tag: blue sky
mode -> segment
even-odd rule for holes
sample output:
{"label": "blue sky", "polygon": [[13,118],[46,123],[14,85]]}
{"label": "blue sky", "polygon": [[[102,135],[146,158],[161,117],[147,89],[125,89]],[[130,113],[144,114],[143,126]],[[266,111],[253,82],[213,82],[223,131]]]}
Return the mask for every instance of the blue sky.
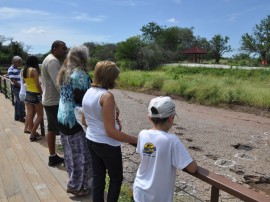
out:
{"label": "blue sky", "polygon": [[140,35],[142,26],[151,22],[155,22],[162,26],[194,27],[194,35],[204,37],[210,40],[214,35],[219,34],[230,37],[229,43],[235,51],[228,55],[236,54],[240,45],[241,36],[245,33],[252,33],[255,24],[259,24],[262,19],[270,15],[270,0],[45,0],[0,0],[0,35],[7,37],[12,37],[14,41],[22,42],[26,45],[31,47],[29,52],[34,54],[39,53],[45,53],[49,51],[52,42],[57,39],[65,41],[68,47],[79,45],[85,42],[110,43],[116,43],[127,39],[132,36]]}

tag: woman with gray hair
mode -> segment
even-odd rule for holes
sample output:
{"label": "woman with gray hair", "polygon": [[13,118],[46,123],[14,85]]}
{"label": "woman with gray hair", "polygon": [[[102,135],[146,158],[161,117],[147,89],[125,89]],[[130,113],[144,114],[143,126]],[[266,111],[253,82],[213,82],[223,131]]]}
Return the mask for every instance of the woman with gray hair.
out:
{"label": "woman with gray hair", "polygon": [[69,180],[67,186],[67,192],[77,196],[84,196],[88,194],[92,187],[92,177],[91,160],[87,145],[84,131],[80,124],[77,121],[74,112],[74,107],[81,107],[84,94],[90,88],[91,80],[87,72],[88,52],[88,48],[84,46],[78,46],[70,49],[66,59],[57,77],[57,83],[60,89],[60,97],[58,113],[57,115],[61,140],[64,150],[64,159],[66,168],[69,176]]}

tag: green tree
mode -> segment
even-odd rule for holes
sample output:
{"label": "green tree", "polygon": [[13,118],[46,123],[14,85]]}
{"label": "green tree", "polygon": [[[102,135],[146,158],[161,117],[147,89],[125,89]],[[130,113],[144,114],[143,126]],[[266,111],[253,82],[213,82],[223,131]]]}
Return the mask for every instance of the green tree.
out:
{"label": "green tree", "polygon": [[204,37],[196,36],[194,41],[193,46],[197,46],[204,49],[205,50],[209,51],[211,48],[209,41]]}
{"label": "green tree", "polygon": [[144,25],[141,29],[142,34],[142,38],[145,42],[150,43],[154,42],[162,31],[163,31],[164,28],[156,23],[155,22],[151,22],[146,25]]}
{"label": "green tree", "polygon": [[127,39],[126,41],[118,43],[116,49],[116,53],[115,55],[117,60],[127,60],[136,61],[138,57],[138,54],[140,50],[140,48],[144,46],[145,45],[143,41],[141,40],[139,36],[135,36]]}
{"label": "green tree", "polygon": [[241,47],[240,49],[249,54],[253,53],[258,54],[259,54],[262,59],[262,60],[266,60],[269,53],[268,53],[270,49],[270,15],[267,16],[267,17],[261,20],[260,24],[256,24],[254,29],[253,31],[253,35],[246,33],[243,36],[242,34],[241,43]]}
{"label": "green tree", "polygon": [[138,68],[142,70],[149,70],[153,69],[162,63],[163,59],[163,56],[162,51],[159,46],[155,43],[153,43],[141,48],[138,54],[138,61],[137,59]]}
{"label": "green tree", "polygon": [[114,55],[116,51],[116,45],[114,44],[101,44],[96,47],[96,49],[95,54],[93,56],[99,60],[106,60],[115,61]]}
{"label": "green tree", "polygon": [[223,54],[227,52],[231,52],[232,50],[230,45],[228,45],[229,37],[227,36],[223,37],[219,34],[217,35],[216,35],[209,41],[210,45],[210,52],[213,56],[215,60],[215,62],[219,64],[219,62]]}

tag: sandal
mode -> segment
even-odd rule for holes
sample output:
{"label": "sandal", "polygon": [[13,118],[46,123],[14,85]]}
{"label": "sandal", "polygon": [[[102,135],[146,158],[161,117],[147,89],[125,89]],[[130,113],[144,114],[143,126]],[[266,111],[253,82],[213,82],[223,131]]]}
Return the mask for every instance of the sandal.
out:
{"label": "sandal", "polygon": [[90,193],[89,190],[88,190],[84,188],[79,189],[81,190],[77,190],[67,189],[67,193],[70,193],[74,195],[79,197],[88,195]]}
{"label": "sandal", "polygon": [[31,131],[24,130],[24,133],[29,134],[31,134]]}
{"label": "sandal", "polygon": [[30,142],[32,142],[37,141],[41,139],[38,135],[35,134],[32,138],[30,135]]}

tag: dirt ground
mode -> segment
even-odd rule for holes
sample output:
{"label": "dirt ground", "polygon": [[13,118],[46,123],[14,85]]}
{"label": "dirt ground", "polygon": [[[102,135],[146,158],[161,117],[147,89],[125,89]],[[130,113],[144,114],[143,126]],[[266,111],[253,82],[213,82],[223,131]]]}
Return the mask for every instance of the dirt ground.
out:
{"label": "dirt ground", "polygon": [[[269,144],[270,136],[270,119],[265,116],[248,113],[237,110],[217,108],[188,103],[180,100],[174,99],[176,106],[176,110],[179,118],[175,118],[175,123],[170,131],[178,136],[188,149],[192,156],[197,162],[199,166],[226,177],[247,187],[251,186],[270,194],[270,148]],[[136,136],[143,129],[147,129],[151,127],[147,117],[147,107],[151,99],[156,96],[147,94],[137,93],[121,90],[112,90],[117,104],[120,109],[120,118],[122,122],[124,132]],[[207,184],[185,173],[178,171],[176,182],[176,196],[181,196],[185,195],[182,189],[203,201],[209,200],[211,187]],[[139,156],[135,152],[135,148],[127,143],[122,145],[125,183],[126,182],[132,185],[139,163]],[[238,201],[238,200],[221,191],[221,201]]]}

